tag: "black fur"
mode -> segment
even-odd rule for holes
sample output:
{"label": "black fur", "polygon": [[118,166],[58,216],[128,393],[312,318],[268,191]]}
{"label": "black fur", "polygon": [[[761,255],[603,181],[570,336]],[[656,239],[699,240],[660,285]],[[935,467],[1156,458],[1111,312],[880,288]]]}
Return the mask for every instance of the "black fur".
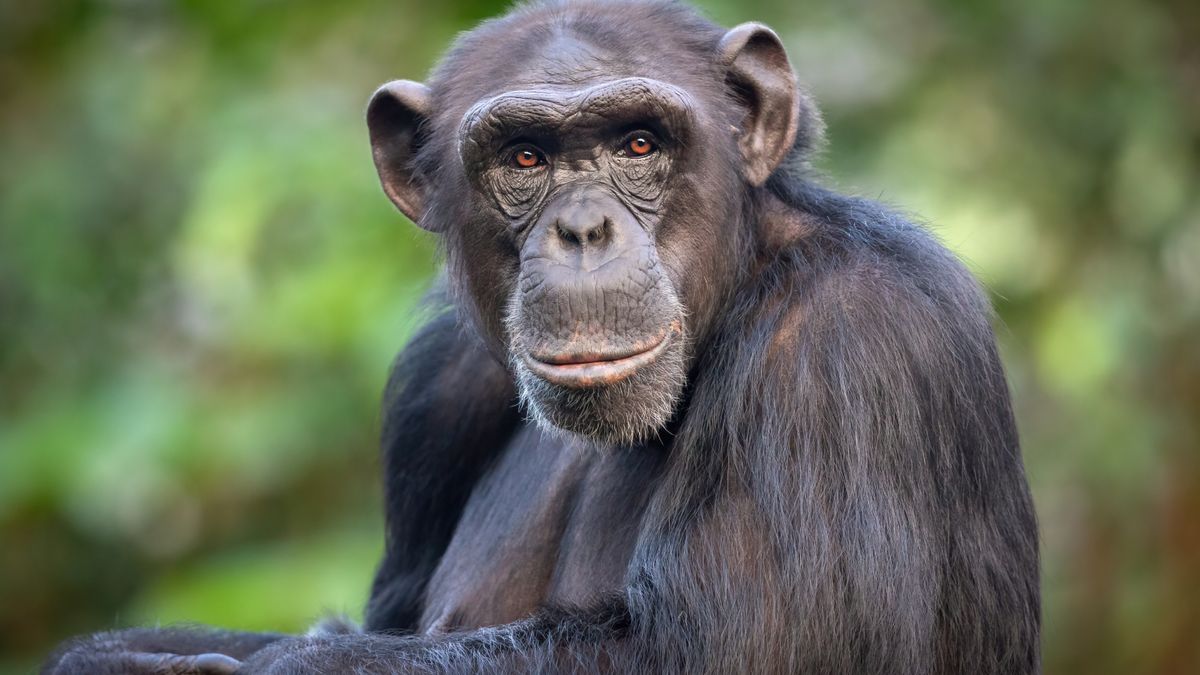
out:
{"label": "black fur", "polygon": [[[790,160],[760,188],[712,184],[734,207],[727,271],[691,270],[700,280],[682,294],[693,315],[701,314],[683,397],[660,437],[633,448],[588,447],[563,499],[564,533],[619,548],[618,523],[582,526],[572,517],[586,511],[596,463],[619,470],[629,453],[656,457],[654,470],[639,468],[645,500],[632,505],[632,537],[622,583],[591,595],[547,594],[539,608],[493,626],[487,614],[436,619],[430,607],[468,596],[479,575],[447,576],[448,557],[470,552],[464,562],[483,572],[505,562],[536,569],[545,562],[525,548],[480,551],[457,539],[479,513],[502,513],[535,503],[540,482],[506,495],[491,492],[526,443],[568,454],[572,441],[547,439],[522,420],[497,321],[480,310],[478,292],[459,280],[464,251],[486,245],[462,233],[446,236],[455,302],[435,295],[436,316],[401,353],[388,388],[384,434],[387,542],[361,633],[259,639],[270,645],[252,654],[232,651],[229,634],[182,632],[181,645],[146,643],[145,632],[111,634],[72,644],[47,672],[113,672],[113,651],[222,652],[244,660],[243,672],[546,672],[1025,674],[1040,672],[1040,614],[1037,528],[987,299],[966,270],[924,230],[878,204],[823,189],[804,172],[805,157],[819,139],[819,120],[806,101],[803,124]],[[598,3],[518,9],[527,14],[562,12],[600,31],[617,31],[631,15],[653,23],[683,51],[709,50],[723,32],[675,3]],[[452,222],[459,179],[444,163],[434,123],[418,160],[427,176],[441,176],[424,218]],[[443,68],[435,78],[443,111],[463,107],[445,98],[469,95],[479,73]],[[462,40],[447,63],[457,64],[473,42],[518,23],[493,23]],[[484,589],[501,600],[515,587],[499,584]],[[561,575],[566,544],[547,569]]]}

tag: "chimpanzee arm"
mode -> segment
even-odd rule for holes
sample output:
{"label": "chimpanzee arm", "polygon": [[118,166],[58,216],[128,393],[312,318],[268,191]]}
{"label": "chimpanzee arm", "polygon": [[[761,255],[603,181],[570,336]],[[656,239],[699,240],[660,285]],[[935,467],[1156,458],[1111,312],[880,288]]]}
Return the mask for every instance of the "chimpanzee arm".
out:
{"label": "chimpanzee arm", "polygon": [[396,362],[384,398],[383,454],[386,531],[384,559],[378,568],[366,614],[367,630],[411,631],[417,627],[424,590],[453,533],[466,502],[489,458],[506,444],[519,419],[513,387],[506,369],[474,338],[470,337],[454,311],[444,309],[411,340]]}
{"label": "chimpanzee arm", "polygon": [[338,672],[352,672],[364,675],[402,673],[532,673],[673,672],[653,666],[657,661],[638,661],[632,656],[639,651],[629,639],[629,612],[623,599],[614,598],[584,610],[545,609],[524,620],[501,626],[441,636],[398,636],[380,633],[369,633],[322,638],[299,638],[279,643],[255,655],[237,672],[258,675],[293,675]]}

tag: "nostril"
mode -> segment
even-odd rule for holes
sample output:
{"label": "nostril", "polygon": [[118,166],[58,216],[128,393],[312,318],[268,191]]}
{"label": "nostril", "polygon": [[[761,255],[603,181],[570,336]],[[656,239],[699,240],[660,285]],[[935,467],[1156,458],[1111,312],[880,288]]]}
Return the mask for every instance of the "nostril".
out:
{"label": "nostril", "polygon": [[594,244],[600,244],[607,240],[609,233],[609,221],[606,217],[598,226],[590,229],[587,234],[587,242]]}
{"label": "nostril", "polygon": [[558,236],[565,242],[570,245],[575,246],[580,244],[578,236],[573,232],[559,224],[557,227]]}
{"label": "nostril", "polygon": [[555,223],[555,231],[557,236],[566,246],[579,247],[587,245],[602,245],[607,241],[610,231],[609,221],[606,217],[601,223],[593,226],[574,226],[560,222]]}

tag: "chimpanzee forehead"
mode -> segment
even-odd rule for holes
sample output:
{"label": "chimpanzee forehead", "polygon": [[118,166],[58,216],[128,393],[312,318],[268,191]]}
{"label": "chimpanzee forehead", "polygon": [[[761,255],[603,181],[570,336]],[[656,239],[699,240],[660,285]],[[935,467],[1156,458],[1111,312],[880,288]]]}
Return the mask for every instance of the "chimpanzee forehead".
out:
{"label": "chimpanzee forehead", "polygon": [[640,77],[668,82],[705,99],[722,86],[713,61],[716,45],[724,31],[680,4],[651,2],[605,3],[603,12],[590,12],[585,2],[528,6],[502,19],[488,23],[462,37],[435,74],[432,83],[444,121],[455,125],[465,113],[479,102],[504,93],[545,88],[582,88],[618,79]]}
{"label": "chimpanzee forehead", "polygon": [[510,83],[514,89],[543,85],[565,87],[582,85],[602,79],[618,78],[634,75],[639,68],[629,54],[622,55],[610,49],[594,44],[573,34],[559,32],[529,56]]}
{"label": "chimpanzee forehead", "polygon": [[507,91],[531,90],[540,88],[561,89],[578,89],[608,81],[636,77],[669,80],[672,73],[694,73],[704,62],[693,54],[675,53],[668,47],[632,50],[601,43],[595,38],[559,28],[547,31],[532,45],[523,44],[508,50],[502,45],[495,51],[499,66],[492,71],[493,77],[485,83],[487,97]]}

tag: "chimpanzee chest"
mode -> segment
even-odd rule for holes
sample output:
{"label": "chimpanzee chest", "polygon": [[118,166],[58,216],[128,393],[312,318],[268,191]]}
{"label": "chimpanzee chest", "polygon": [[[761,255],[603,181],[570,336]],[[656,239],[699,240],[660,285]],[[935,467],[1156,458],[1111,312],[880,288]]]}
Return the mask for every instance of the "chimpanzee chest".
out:
{"label": "chimpanzee chest", "polygon": [[503,624],[529,616],[541,605],[557,603],[584,604],[600,595],[622,588],[645,508],[661,470],[664,452],[661,448],[596,449],[582,443],[544,434],[532,425],[524,425],[473,491],[448,547],[428,587],[421,631],[442,632]]}

